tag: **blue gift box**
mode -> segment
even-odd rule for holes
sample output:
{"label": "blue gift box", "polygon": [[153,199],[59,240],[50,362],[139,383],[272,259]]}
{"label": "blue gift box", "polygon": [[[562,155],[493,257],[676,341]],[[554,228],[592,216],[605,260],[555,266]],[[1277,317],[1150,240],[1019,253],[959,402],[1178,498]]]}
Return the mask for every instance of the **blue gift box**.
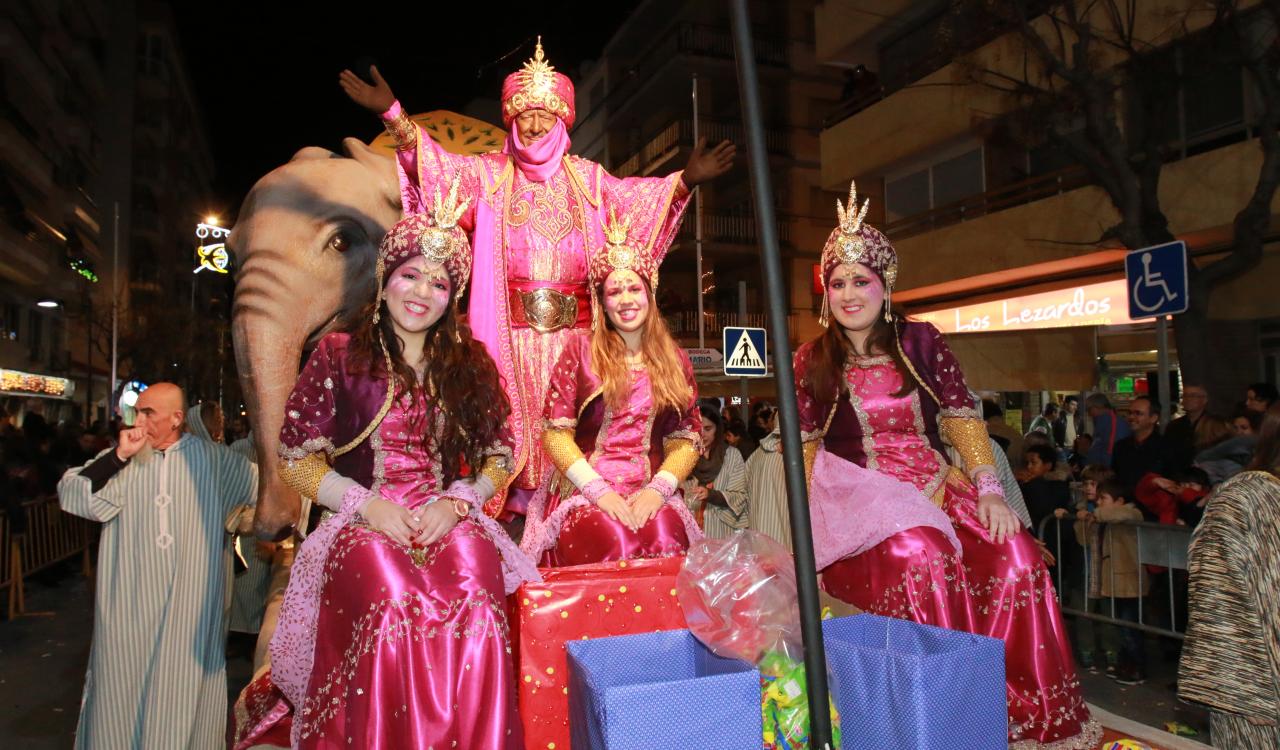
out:
{"label": "blue gift box", "polygon": [[1007,750],[1008,728],[1003,641],[997,639],[868,614],[830,620],[823,623],[827,661],[833,676],[832,690],[842,721],[844,750],[906,748],[917,750]]}
{"label": "blue gift box", "polygon": [[651,750],[655,748],[719,748],[748,750],[762,746],[759,673],[750,663],[716,656],[686,630],[681,630],[566,642],[569,671],[569,720],[573,750]]}

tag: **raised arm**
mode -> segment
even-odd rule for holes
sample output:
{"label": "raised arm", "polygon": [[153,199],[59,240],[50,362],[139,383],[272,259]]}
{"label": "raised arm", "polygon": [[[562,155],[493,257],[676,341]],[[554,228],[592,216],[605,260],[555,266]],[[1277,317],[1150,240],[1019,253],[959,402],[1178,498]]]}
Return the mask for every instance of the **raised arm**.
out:
{"label": "raised arm", "polygon": [[458,223],[467,231],[474,227],[475,199],[480,189],[480,180],[476,164],[476,157],[450,153],[433,140],[425,131],[411,120],[376,67],[369,68],[374,82],[371,86],[350,70],[341,71],[338,83],[351,100],[378,116],[395,143],[403,212],[407,215],[426,211],[433,200],[435,191],[447,190],[455,175],[461,175],[459,200],[471,199],[469,207]]}
{"label": "raised arm", "polygon": [[68,469],[59,482],[57,490],[61,508],[67,512],[93,521],[108,522],[115,518],[121,511],[126,501],[116,476],[131,462],[132,458],[148,441],[142,428],[134,427],[120,431],[118,446],[104,451],[87,464],[81,467]]}

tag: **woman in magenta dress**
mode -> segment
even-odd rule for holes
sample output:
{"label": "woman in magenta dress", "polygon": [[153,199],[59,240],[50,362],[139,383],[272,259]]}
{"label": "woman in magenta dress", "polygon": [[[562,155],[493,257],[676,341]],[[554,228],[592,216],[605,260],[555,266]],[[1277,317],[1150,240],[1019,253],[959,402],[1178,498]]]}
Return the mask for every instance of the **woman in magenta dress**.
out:
{"label": "woman in magenta dress", "polygon": [[[810,468],[815,540],[826,591],[867,611],[991,636],[1005,640],[1010,747],[1018,750],[1094,748],[1100,740],[1100,730],[1085,707],[1051,580],[1037,544],[1005,503],[985,427],[954,356],[936,327],[890,312],[890,294],[899,271],[896,253],[883,234],[864,223],[866,204],[859,209],[852,189],[848,207],[839,207],[840,223],[823,247],[824,324],[829,314],[835,324],[796,353],[797,385],[806,464]],[[942,449],[945,439],[963,455],[963,467],[949,465]]]}
{"label": "woman in magenta dress", "polygon": [[594,254],[588,266],[594,316],[592,335],[569,342],[552,371],[544,414],[544,447],[557,470],[530,504],[522,549],[548,567],[682,554],[701,533],[676,489],[697,462],[700,422],[691,363],[670,335],[655,305],[658,258],[627,244],[627,226],[612,216],[606,227],[607,245]]}
{"label": "woman in magenta dress", "polygon": [[243,745],[290,718],[294,747],[439,748],[522,748],[504,596],[537,574],[530,561],[480,508],[507,479],[513,462],[504,423],[508,408],[493,361],[459,321],[453,302],[466,284],[470,260],[465,238],[452,229],[454,216],[447,206],[439,206],[434,221],[420,214],[397,223],[383,241],[378,258],[378,297],[358,331],[326,334],[310,357],[288,401],[281,449],[287,483],[329,510],[298,551],[271,648],[271,680],[287,700],[248,720],[254,724],[238,738]]}

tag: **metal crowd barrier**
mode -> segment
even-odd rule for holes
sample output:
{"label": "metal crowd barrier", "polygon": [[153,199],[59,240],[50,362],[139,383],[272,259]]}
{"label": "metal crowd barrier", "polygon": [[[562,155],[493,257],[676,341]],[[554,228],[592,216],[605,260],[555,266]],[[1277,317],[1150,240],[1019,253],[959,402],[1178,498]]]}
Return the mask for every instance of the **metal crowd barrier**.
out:
{"label": "metal crowd barrier", "polygon": [[[1101,560],[1091,560],[1089,544],[1078,545],[1072,525],[1080,521],[1072,516],[1060,519],[1050,515],[1041,521],[1037,530],[1039,538],[1047,544],[1046,528],[1053,522],[1053,532],[1057,545],[1056,585],[1062,613],[1181,640],[1186,636],[1178,627],[1176,592],[1180,583],[1175,578],[1175,570],[1187,571],[1188,551],[1193,528],[1187,526],[1129,521],[1105,523],[1091,520],[1088,525],[1095,527],[1130,527],[1136,529],[1136,547],[1139,576],[1139,591],[1143,590],[1142,580],[1152,577],[1146,565],[1164,567],[1168,586],[1159,594],[1168,596],[1168,627],[1147,623],[1143,613],[1150,609],[1147,605],[1148,594],[1137,597],[1137,622],[1117,617],[1115,596],[1090,596],[1090,584],[1094,567],[1101,565]],[[1079,557],[1084,562],[1080,579],[1069,578],[1067,582],[1076,586],[1064,586],[1064,546],[1064,525],[1068,525],[1066,533],[1069,543],[1081,550]],[[1068,593],[1083,592],[1084,610],[1070,606]],[[1115,540],[1115,534],[1105,534],[1102,555],[1110,556]],[[1108,615],[1087,610],[1090,600],[1108,602],[1104,607]],[[1115,569],[1113,565],[1110,589],[1114,592]]]}
{"label": "metal crowd barrier", "polygon": [[24,503],[22,509],[26,523],[26,533],[16,533],[6,512],[0,510],[0,589],[8,588],[8,614],[10,619],[26,614],[23,578],[79,554],[86,574],[92,569],[89,550],[93,536],[93,524],[89,521],[64,512],[59,506],[57,496],[52,496]]}

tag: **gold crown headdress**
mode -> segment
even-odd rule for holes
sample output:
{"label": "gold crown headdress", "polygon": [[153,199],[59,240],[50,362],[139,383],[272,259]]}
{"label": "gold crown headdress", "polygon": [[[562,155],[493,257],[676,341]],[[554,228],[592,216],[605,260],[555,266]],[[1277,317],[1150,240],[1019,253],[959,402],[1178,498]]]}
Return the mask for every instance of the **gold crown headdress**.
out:
{"label": "gold crown headdress", "polygon": [[898,267],[896,252],[885,236],[873,227],[864,222],[869,209],[869,198],[865,199],[860,208],[857,203],[856,183],[851,182],[848,203],[843,205],[837,198],[838,225],[831,233],[823,249],[821,261],[821,269],[823,276],[823,299],[819,322],[824,327],[829,326],[830,306],[828,295],[828,280],[835,267],[844,264],[863,264],[881,276],[884,286],[884,315],[886,322],[891,321],[891,292],[897,281]]}
{"label": "gold crown headdress", "polygon": [[465,233],[458,223],[469,207],[471,199],[458,200],[460,175],[455,174],[444,197],[436,186],[434,203],[427,212],[406,217],[393,226],[381,243],[376,263],[376,295],[373,322],[378,323],[386,274],[410,258],[416,252],[429,262],[443,265],[454,287],[453,302],[455,308],[465,290],[471,271],[470,245]]}
{"label": "gold crown headdress", "polygon": [[857,205],[856,183],[851,181],[850,191],[847,207],[836,199],[837,209],[839,238],[835,244],[834,250],[842,263],[857,263],[861,261],[866,251],[866,242],[858,235],[869,209],[869,198],[865,198],[860,210]]}

